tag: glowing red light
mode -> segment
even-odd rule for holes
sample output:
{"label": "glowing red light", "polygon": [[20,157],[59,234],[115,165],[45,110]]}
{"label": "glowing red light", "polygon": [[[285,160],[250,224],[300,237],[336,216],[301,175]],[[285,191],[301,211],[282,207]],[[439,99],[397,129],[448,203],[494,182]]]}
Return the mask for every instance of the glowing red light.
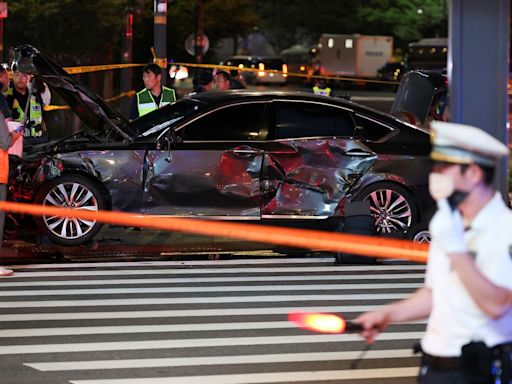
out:
{"label": "glowing red light", "polygon": [[288,320],[296,324],[301,328],[324,333],[343,333],[346,328],[346,324],[345,320],[338,316],[333,314],[311,313],[304,313],[297,312],[288,314]]}

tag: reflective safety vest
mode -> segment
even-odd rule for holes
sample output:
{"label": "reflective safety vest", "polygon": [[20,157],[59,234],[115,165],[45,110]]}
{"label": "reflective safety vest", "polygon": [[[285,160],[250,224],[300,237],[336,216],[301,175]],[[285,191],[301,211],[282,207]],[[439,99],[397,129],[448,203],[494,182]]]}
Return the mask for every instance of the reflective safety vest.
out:
{"label": "reflective safety vest", "polygon": [[137,93],[137,102],[139,117],[151,112],[175,101],[176,101],[175,92],[173,89],[166,87],[162,87],[162,92],[159,105],[157,105],[155,101],[153,96],[149,90],[145,88]]}
{"label": "reflective safety vest", "polygon": [[[24,137],[41,137],[46,133],[46,129],[43,121],[42,106],[35,95],[32,95],[30,99],[29,119],[26,125],[31,129],[25,129],[24,133]],[[19,122],[23,122],[24,118],[24,108],[22,108],[17,99],[14,99],[12,107],[13,116],[13,120]],[[13,88],[10,88],[5,92],[5,96],[8,97],[13,95]]]}
{"label": "reflective safety vest", "polygon": [[0,149],[0,184],[8,184],[9,164],[9,157],[7,149],[6,151]]}
{"label": "reflective safety vest", "polygon": [[328,87],[324,88],[319,88],[318,86],[314,86],[313,89],[314,94],[321,95],[330,96],[331,92],[331,88]]}

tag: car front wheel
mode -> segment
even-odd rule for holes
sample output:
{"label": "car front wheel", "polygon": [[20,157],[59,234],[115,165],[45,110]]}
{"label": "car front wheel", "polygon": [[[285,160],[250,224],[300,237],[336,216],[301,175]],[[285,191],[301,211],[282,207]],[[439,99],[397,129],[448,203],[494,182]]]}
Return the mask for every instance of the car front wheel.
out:
{"label": "car front wheel", "polygon": [[379,182],[366,187],[355,197],[354,201],[362,201],[366,200],[370,202],[370,212],[375,219],[376,230],[379,235],[398,236],[403,236],[418,220],[418,215],[416,206],[412,194],[402,186],[392,182]]}
{"label": "car front wheel", "polygon": [[[35,203],[50,207],[54,207],[73,208],[79,210],[98,211],[106,208],[106,200],[99,187],[93,182],[85,177],[78,175],[73,176],[66,176],[47,182],[36,196]],[[73,218],[63,218],[55,216],[40,216],[35,219],[39,227],[43,232],[52,242],[63,245],[73,246],[85,244],[93,238],[101,228],[102,224],[95,221]]]}

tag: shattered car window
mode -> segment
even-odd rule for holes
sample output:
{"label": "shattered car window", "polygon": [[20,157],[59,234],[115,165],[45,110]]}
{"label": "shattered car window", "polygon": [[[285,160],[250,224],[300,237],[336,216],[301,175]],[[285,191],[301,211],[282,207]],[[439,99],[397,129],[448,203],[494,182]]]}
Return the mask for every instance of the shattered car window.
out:
{"label": "shattered car window", "polygon": [[[176,102],[142,117],[134,121],[138,132],[141,132],[139,137],[145,138],[162,132],[166,129],[173,126],[178,122],[195,114],[201,109],[202,105],[196,101],[188,99]],[[146,116],[151,117],[149,120]]]}

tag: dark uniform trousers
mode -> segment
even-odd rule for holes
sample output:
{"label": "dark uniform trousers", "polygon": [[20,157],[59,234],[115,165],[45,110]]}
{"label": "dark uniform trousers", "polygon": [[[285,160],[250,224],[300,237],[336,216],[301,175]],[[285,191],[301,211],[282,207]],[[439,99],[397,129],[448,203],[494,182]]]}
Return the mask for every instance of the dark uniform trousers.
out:
{"label": "dark uniform trousers", "polygon": [[481,343],[471,343],[463,347],[462,358],[456,357],[438,357],[423,353],[420,370],[417,382],[420,384],[512,384],[512,343],[503,344],[489,349]]}

